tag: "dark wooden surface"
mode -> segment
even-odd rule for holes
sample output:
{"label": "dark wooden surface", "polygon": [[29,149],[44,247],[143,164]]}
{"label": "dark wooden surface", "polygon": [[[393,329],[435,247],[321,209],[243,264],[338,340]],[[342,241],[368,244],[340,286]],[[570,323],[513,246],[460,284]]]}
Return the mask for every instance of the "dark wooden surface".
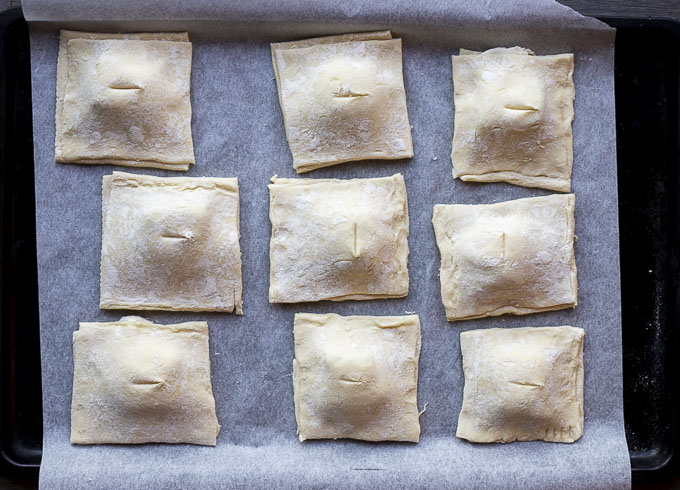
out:
{"label": "dark wooden surface", "polygon": [[[585,15],[594,16],[602,16],[647,17],[680,19],[680,0],[577,0],[560,0],[561,3],[570,7]],[[21,0],[2,0],[0,3],[2,10],[11,6],[16,6],[21,4]]]}
{"label": "dark wooden surface", "polygon": [[585,15],[607,17],[641,17],[666,18],[680,20],[680,0],[580,0],[560,0],[561,3],[570,7]]}

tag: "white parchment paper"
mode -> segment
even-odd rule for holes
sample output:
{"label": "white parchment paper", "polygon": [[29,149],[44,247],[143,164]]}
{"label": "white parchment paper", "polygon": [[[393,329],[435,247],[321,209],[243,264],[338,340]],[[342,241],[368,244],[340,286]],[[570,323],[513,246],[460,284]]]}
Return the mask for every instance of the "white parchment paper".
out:
{"label": "white parchment paper", "polygon": [[[630,484],[630,468],[623,424],[614,95],[614,31],[549,0],[519,0],[512,2],[418,2],[403,0],[375,3],[353,0],[313,2],[309,0],[230,2],[208,0],[181,2],[120,0],[110,5],[87,0],[24,0],[23,7],[31,28],[31,42],[44,421],[44,446],[40,482],[46,488],[179,488],[272,487],[627,488]],[[59,27],[98,31],[189,30],[194,49],[192,80],[193,132],[196,162],[187,175],[239,178],[241,193],[241,244],[243,252],[244,317],[221,314],[143,312],[143,316],[157,322],[209,321],[213,385],[221,431],[216,448],[184,445],[76,446],[69,445],[72,374],[71,336],[80,321],[108,321],[132,313],[104,311],[98,309],[101,235],[101,178],[118,167],[66,165],[54,163],[55,78]],[[288,305],[268,304],[268,183],[270,176],[295,177],[282,123],[268,43],[318,35],[388,28],[403,41],[405,87],[416,155],[412,160],[348,163],[307,173],[306,178],[376,177],[402,172],[406,179],[410,218],[410,294],[405,299]],[[530,48],[538,54],[575,53],[575,98],[573,190],[576,195],[576,252],[580,301],[577,309],[524,316],[507,316],[448,324],[441,301],[438,271],[440,259],[430,219],[435,203],[487,203],[548,193],[504,184],[470,184],[452,180],[450,155],[454,112],[450,56],[461,48],[478,49],[516,45]],[[422,435],[420,444],[311,441],[300,444],[296,438],[291,375],[293,355],[292,317],[298,311],[349,314],[392,315],[416,312],[421,318],[423,334],[418,399],[428,409],[421,417]],[[458,334],[472,328],[566,325],[585,328],[585,433],[575,445],[539,442],[475,445],[454,437],[464,387]],[[171,176],[176,173],[144,169],[140,173]]]}

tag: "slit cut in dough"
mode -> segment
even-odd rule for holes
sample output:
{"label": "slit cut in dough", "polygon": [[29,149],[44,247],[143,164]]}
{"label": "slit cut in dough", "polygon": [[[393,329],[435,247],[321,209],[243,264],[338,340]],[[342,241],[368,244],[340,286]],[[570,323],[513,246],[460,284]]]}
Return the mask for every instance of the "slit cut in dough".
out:
{"label": "slit cut in dough", "polygon": [[475,205],[434,205],[433,223],[437,242],[441,256],[440,280],[442,298],[448,321],[466,320],[509,313],[519,315],[575,307],[577,303],[577,272],[574,255],[574,194],[566,194],[521,199],[493,204]]}
{"label": "slit cut in dough", "polygon": [[101,275],[100,280],[100,308],[111,309],[235,312],[242,315],[241,253],[239,243],[239,192],[237,179],[185,177],[166,178],[115,172],[103,178]]}
{"label": "slit cut in dough", "polygon": [[192,46],[186,33],[153,33],[119,34],[90,33],[61,30],[57,70],[57,94],[55,120],[55,160],[62,163],[107,164],[186,171],[194,161],[191,122],[190,87],[192,54]]}
{"label": "slit cut in dough", "polygon": [[152,442],[169,443],[185,443],[215,446],[220,427],[217,420],[210,376],[209,331],[207,322],[189,322],[171,325],[156,324],[139,317],[130,316],[114,322],[102,323],[80,323],[79,329],[73,333],[74,366],[73,393],[71,415],[71,444],[136,444]]}
{"label": "slit cut in dough", "polygon": [[270,247],[270,279],[269,300],[273,303],[290,303],[326,300],[337,301],[403,297],[408,294],[408,272],[407,268],[409,223],[406,191],[403,175],[397,174],[390,177],[346,180],[332,179],[282,179],[274,177],[270,186],[270,217],[272,228]]}
{"label": "slit cut in dough", "polygon": [[583,397],[584,372],[583,363],[583,349],[584,329],[569,326],[473,330],[461,333],[460,338],[465,382],[462,405],[456,433],[457,437],[480,443],[543,440],[553,442],[571,443],[582,437],[584,422]]}
{"label": "slit cut in dough", "polygon": [[338,35],[290,42],[271,44],[272,59],[287,137],[296,171],[300,173],[344,162],[371,159],[399,159],[413,157],[413,150],[403,80],[401,39],[392,39],[390,31]]}
{"label": "slit cut in dough", "polygon": [[295,356],[293,364],[294,404],[300,442],[307,439],[348,438],[375,441],[403,441],[418,442],[420,433],[417,399],[418,365],[421,337],[418,315],[400,316],[352,316],[344,317],[334,314],[297,313],[294,322]]}
{"label": "slit cut in dough", "polygon": [[464,181],[485,182],[503,181],[527,187],[537,187],[564,192],[570,192],[573,157],[572,123],[574,116],[573,104],[575,91],[572,76],[574,68],[573,53],[548,56],[534,56],[531,51],[518,47],[493,49],[480,53],[464,50],[452,58],[455,113],[455,124],[452,150],[453,176]]}

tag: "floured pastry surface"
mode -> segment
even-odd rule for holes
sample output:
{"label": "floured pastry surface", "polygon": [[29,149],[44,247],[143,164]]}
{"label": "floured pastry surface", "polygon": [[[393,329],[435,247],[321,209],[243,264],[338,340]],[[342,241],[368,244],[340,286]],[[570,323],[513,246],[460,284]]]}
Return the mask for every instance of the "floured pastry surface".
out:
{"label": "floured pastry surface", "polygon": [[294,322],[295,354],[293,375],[295,408],[299,439],[349,438],[373,441],[405,441],[418,442],[420,433],[417,399],[418,366],[420,350],[420,323],[417,315],[401,316],[354,316],[344,317],[334,314],[319,314],[297,313]]}
{"label": "floured pastry surface", "polygon": [[401,39],[392,39],[389,31],[340,35],[271,45],[273,64],[286,131],[295,169],[299,173],[343,162],[370,159],[396,159],[413,157],[413,149],[407,112],[402,70]]}
{"label": "floured pastry surface", "polygon": [[190,89],[192,46],[186,33],[99,34],[61,31],[60,47],[57,71],[57,87],[55,153],[56,161],[66,163],[106,163],[131,166],[186,170],[194,161],[191,127]]}
{"label": "floured pastry surface", "polygon": [[166,178],[115,172],[103,178],[101,275],[100,280],[100,307],[106,309],[162,310],[242,312],[241,253],[239,243],[239,195],[237,178],[202,178],[188,177]]}
{"label": "floured pastry surface", "polygon": [[209,335],[207,322],[190,322],[171,325],[155,324],[139,317],[130,316],[110,323],[80,323],[79,329],[73,333],[74,366],[73,393],[71,415],[71,444],[96,444],[117,443],[134,444],[152,442],[197,444],[215,446],[220,427],[217,420],[210,376]]}
{"label": "floured pastry surface", "polygon": [[453,176],[465,181],[488,182],[503,181],[528,187],[537,187],[566,192],[570,191],[573,156],[572,122],[574,117],[573,104],[575,91],[572,76],[574,68],[573,53],[548,56],[534,56],[531,51],[516,47],[507,49],[497,48],[480,53],[462,50],[459,56],[452,56],[455,112],[455,124],[452,148]]}
{"label": "floured pastry surface", "polygon": [[494,204],[476,205],[435,205],[433,219],[436,238],[441,256],[440,280],[442,297],[449,322],[511,313],[519,315],[573,307],[577,305],[577,273],[574,256],[574,194],[566,194],[522,199]]}
{"label": "floured pastry surface", "polygon": [[584,329],[569,326],[552,327],[474,330],[461,333],[460,338],[465,379],[462,407],[458,420],[457,437],[480,443],[540,440],[567,443],[574,442],[582,436],[584,422],[583,399],[584,370],[583,365],[583,349]]}
{"label": "floured pastry surface", "polygon": [[269,300],[273,303],[288,303],[325,300],[363,300],[406,296],[408,292],[408,272],[407,268],[409,223],[406,192],[403,175],[397,174],[390,177],[346,180],[332,179],[286,179],[274,178],[269,186],[272,233],[270,245],[270,279]]}

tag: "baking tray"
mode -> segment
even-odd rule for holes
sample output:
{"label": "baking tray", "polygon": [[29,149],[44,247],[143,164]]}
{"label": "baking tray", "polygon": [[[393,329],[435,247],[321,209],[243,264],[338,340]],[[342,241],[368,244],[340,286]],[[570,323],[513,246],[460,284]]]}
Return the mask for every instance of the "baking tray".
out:
{"label": "baking tray", "polygon": [[0,14],[0,241],[1,245],[0,260],[0,316],[1,320],[0,341],[0,463],[0,472],[15,477],[23,477],[37,480],[42,444],[42,399],[40,367],[37,268],[35,236],[35,201],[33,177],[33,151],[29,44],[28,29],[20,8],[14,8]]}
{"label": "baking tray", "polygon": [[[601,19],[618,29],[616,45],[616,98],[623,326],[624,413],[634,484],[671,479],[680,474],[676,450],[679,446],[677,394],[678,390],[678,366],[674,355],[679,343],[674,327],[678,324],[678,255],[679,251],[678,164],[680,140],[678,121],[680,117],[679,94],[680,24],[668,19]],[[34,195],[29,46],[28,29],[19,7],[0,13],[0,175],[0,270],[1,274],[0,391],[0,474],[36,484],[41,455],[42,423]]]}
{"label": "baking tray", "polygon": [[680,447],[679,431],[678,382],[679,366],[676,353],[679,345],[677,336],[679,295],[678,283],[679,223],[680,214],[678,167],[679,160],[680,24],[669,20],[601,19],[617,28],[615,69],[621,273],[624,397],[624,419],[634,481],[667,480],[680,475],[677,452]]}

